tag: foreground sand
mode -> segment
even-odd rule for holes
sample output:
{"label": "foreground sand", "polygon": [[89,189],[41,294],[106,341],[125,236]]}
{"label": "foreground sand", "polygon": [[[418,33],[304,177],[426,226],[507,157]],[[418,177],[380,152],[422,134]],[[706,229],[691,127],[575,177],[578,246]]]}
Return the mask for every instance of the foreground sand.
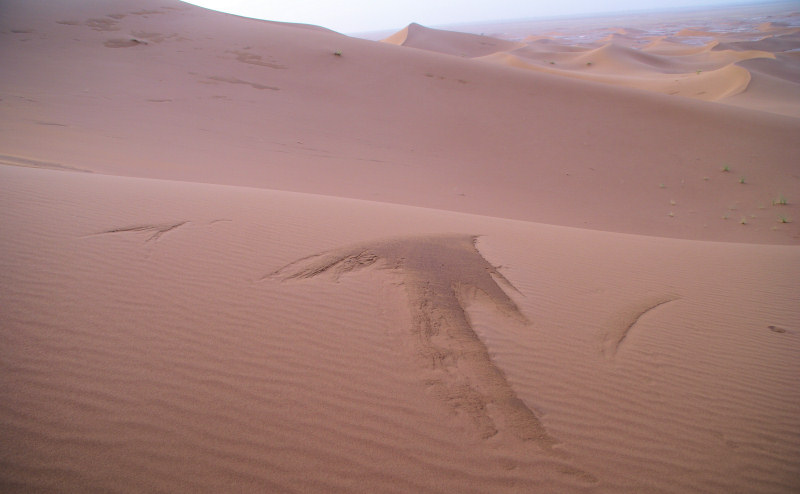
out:
{"label": "foreground sand", "polygon": [[[800,485],[800,385],[800,252],[797,223],[775,220],[799,216],[797,118],[609,85],[351,38],[317,28],[250,21],[170,2],[113,2],[80,8],[11,1],[1,26],[0,61],[18,70],[0,72],[3,92],[0,181],[0,487],[9,492],[795,492]],[[442,45],[452,38],[429,31]]]}
{"label": "foreground sand", "polygon": [[[486,217],[291,193],[6,167],[2,168],[3,435],[5,444],[1,475],[6,488],[68,490],[227,490],[403,492],[569,492],[589,488],[596,492],[788,492],[796,487],[800,348],[798,310],[800,253],[797,248],[673,240],[555,227]],[[319,259],[299,259],[328,252],[335,257]]]}

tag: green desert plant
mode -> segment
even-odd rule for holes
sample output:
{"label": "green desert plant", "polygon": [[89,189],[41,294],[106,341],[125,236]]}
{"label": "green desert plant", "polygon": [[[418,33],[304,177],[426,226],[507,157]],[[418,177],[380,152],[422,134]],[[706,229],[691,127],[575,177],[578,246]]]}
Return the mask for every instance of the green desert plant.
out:
{"label": "green desert plant", "polygon": [[729,165],[724,165],[721,170],[723,172],[730,172],[730,168]]}
{"label": "green desert plant", "polygon": [[342,52],[341,50],[337,50],[332,53],[336,56],[342,57],[340,56],[342,56]]}
{"label": "green desert plant", "polygon": [[741,184],[745,184],[746,183],[744,175],[743,177],[742,175],[739,179],[739,183]]}
{"label": "green desert plant", "polygon": [[789,218],[785,215],[780,215],[778,218],[778,222],[786,224],[791,222],[791,219]]}
{"label": "green desert plant", "polygon": [[772,204],[773,206],[778,205],[787,205],[787,199],[781,194],[775,199],[773,199]]}

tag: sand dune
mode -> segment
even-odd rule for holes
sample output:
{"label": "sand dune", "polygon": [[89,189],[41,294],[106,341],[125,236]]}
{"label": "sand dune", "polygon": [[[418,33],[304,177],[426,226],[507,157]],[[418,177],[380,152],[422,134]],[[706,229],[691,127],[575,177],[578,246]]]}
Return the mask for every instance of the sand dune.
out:
{"label": "sand dune", "polygon": [[[571,36],[568,31],[554,31],[540,27],[540,32],[522,37],[517,34],[505,36],[508,41],[519,40],[518,45],[505,49],[489,49],[470,55],[469,49],[443,49],[446,40],[465,40],[468,34],[433,30],[416,25],[409,27],[420,36],[414,39],[413,47],[473,57],[486,61],[563,76],[709,101],[723,101],[728,104],[796,117],[800,115],[794,104],[798,79],[776,81],[758,71],[751,73],[742,62],[760,59],[772,59],[800,49],[799,27],[771,22],[751,24],[724,31],[693,28],[674,29],[666,36],[663,27],[644,29],[629,27],[594,27],[595,33],[589,35]],[[407,28],[384,40],[405,45]],[[757,80],[756,87],[745,98],[731,98],[747,91],[754,76]],[[776,99],[788,101],[786,106],[775,104]],[[487,37],[495,47],[500,39]],[[781,94],[777,98],[769,95],[775,91]],[[627,17],[624,22],[638,22]],[[473,35],[474,44],[481,38]],[[735,22],[727,19],[727,26]]]}
{"label": "sand dune", "polygon": [[[741,31],[725,34],[704,25],[680,36],[639,26],[602,26],[575,44],[553,36],[508,41],[499,25],[481,36],[410,26],[390,44],[351,38],[320,27],[249,20],[166,0],[84,2],[4,0],[0,20],[0,328],[0,489],[4,492],[592,492],[602,493],[795,492],[798,488],[800,334],[799,120],[791,116],[796,72],[790,27],[758,17],[756,45]],[[659,94],[660,77],[693,78],[691,90],[722,93],[747,72],[746,90],[716,102]],[[651,78],[652,89],[574,77],[585,72],[631,80]],[[719,38],[693,45],[678,38],[703,31]]]}
{"label": "sand dune", "polygon": [[[800,196],[793,176],[800,153],[800,124],[796,119],[618,87],[436,53],[345,37],[322,29],[245,20],[179,4],[145,3],[134,9],[120,3],[104,3],[101,12],[36,8],[37,2],[8,2],[10,15],[3,18],[2,60],[16,70],[2,72],[4,132],[0,134],[3,155],[110,174],[261,187],[373,200],[602,230],[699,239],[793,244],[800,234],[799,223],[778,224],[770,203],[776,198]],[[743,85],[746,75],[734,65],[718,73],[694,73],[667,84],[702,84],[707,81],[729,90],[731,80]],[[108,48],[105,42],[128,37],[148,41],[126,48]],[[106,17],[101,31],[91,19],[120,14],[123,18]],[[158,14],[134,15],[141,9],[156,9]],[[34,33],[16,34],[18,28],[32,29]]]}
{"label": "sand dune", "polygon": [[[550,40],[533,38],[528,45],[516,46],[502,51],[494,45],[489,53],[474,51],[471,55],[467,48],[446,50],[441,40],[457,36],[468,36],[460,33],[439,34],[426,29],[427,37],[418,37],[412,45],[404,41],[398,44],[465,56],[479,57],[483,60],[558,75],[710,101],[715,101],[739,94],[746,90],[751,79],[750,72],[735,63],[760,58],[775,58],[775,54],[770,51],[755,49],[745,50],[735,42],[736,49],[720,49],[718,40],[699,47],[662,39],[654,40],[644,47],[635,47],[637,38],[624,33],[614,33],[601,40],[604,44],[598,47],[591,46],[581,47],[561,45]],[[773,49],[799,46],[795,43],[763,43],[756,46]],[[712,34],[683,30],[675,36],[708,36]],[[386,40],[398,39],[409,28]],[[416,25],[414,31],[422,31]]]}
{"label": "sand dune", "polygon": [[[551,74],[675,95],[690,97],[710,101],[716,101],[745,91],[751,79],[750,71],[731,62],[724,64],[717,59],[717,63],[690,61],[678,63],[660,56],[613,44],[609,44],[602,47],[564,56],[562,52],[543,53],[539,52],[519,54],[515,52],[498,54],[482,57],[481,60],[503,63],[514,67],[540,71]],[[758,57],[775,57],[765,52],[759,52]],[[708,67],[708,69],[692,69],[697,66]]]}
{"label": "sand dune", "polygon": [[688,45],[673,39],[668,39],[664,35],[650,41],[649,43],[642,47],[642,51],[644,52],[668,56],[674,56],[693,55],[707,52],[715,47],[719,45],[719,41],[711,41],[707,43],[698,45]]}
{"label": "sand dune", "polygon": [[486,55],[500,51],[509,51],[524,46],[524,44],[497,39],[485,36],[427,28],[415,23],[413,23],[402,30],[383,40],[387,43],[417,48],[459,56],[472,58]]}
{"label": "sand dune", "polygon": [[755,60],[742,63],[742,67],[746,68],[754,76],[754,80],[748,86],[748,90],[727,101],[728,103],[751,108],[765,110],[777,113],[800,115],[800,58],[796,55],[779,55],[776,62],[772,63],[765,61]]}

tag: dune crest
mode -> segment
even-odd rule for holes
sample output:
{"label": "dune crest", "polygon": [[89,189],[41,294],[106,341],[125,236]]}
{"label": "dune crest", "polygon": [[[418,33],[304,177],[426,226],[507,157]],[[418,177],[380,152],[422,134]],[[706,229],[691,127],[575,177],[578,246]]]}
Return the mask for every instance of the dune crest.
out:
{"label": "dune crest", "polygon": [[412,22],[412,24],[381,41],[397,45],[422,49],[469,58],[478,57],[501,51],[509,51],[526,45],[520,43],[498,39],[487,36],[428,28]]}
{"label": "dune crest", "polygon": [[[608,45],[573,58],[556,63],[535,63],[529,58],[521,58],[511,53],[495,54],[480,59],[489,61],[503,63],[510,66],[556,75],[657,92],[670,95],[677,95],[709,101],[717,101],[740,93],[746,90],[751,78],[749,71],[732,63],[717,69],[684,73],[660,70],[643,68],[659,62],[655,59],[648,60],[637,53],[636,56],[620,56],[620,49],[630,55],[632,51],[616,46]],[[609,56],[609,51],[616,53]]]}

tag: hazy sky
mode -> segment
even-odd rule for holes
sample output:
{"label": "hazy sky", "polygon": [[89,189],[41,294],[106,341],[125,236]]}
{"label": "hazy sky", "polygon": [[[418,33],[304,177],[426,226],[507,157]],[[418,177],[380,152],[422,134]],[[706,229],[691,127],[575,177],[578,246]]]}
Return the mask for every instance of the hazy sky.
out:
{"label": "hazy sky", "polygon": [[319,25],[344,33],[400,29],[413,22],[429,26],[471,22],[604,12],[611,12],[660,8],[674,8],[742,3],[759,3],[752,0],[527,0],[189,0],[194,4],[221,11],[269,20],[305,23]]}

